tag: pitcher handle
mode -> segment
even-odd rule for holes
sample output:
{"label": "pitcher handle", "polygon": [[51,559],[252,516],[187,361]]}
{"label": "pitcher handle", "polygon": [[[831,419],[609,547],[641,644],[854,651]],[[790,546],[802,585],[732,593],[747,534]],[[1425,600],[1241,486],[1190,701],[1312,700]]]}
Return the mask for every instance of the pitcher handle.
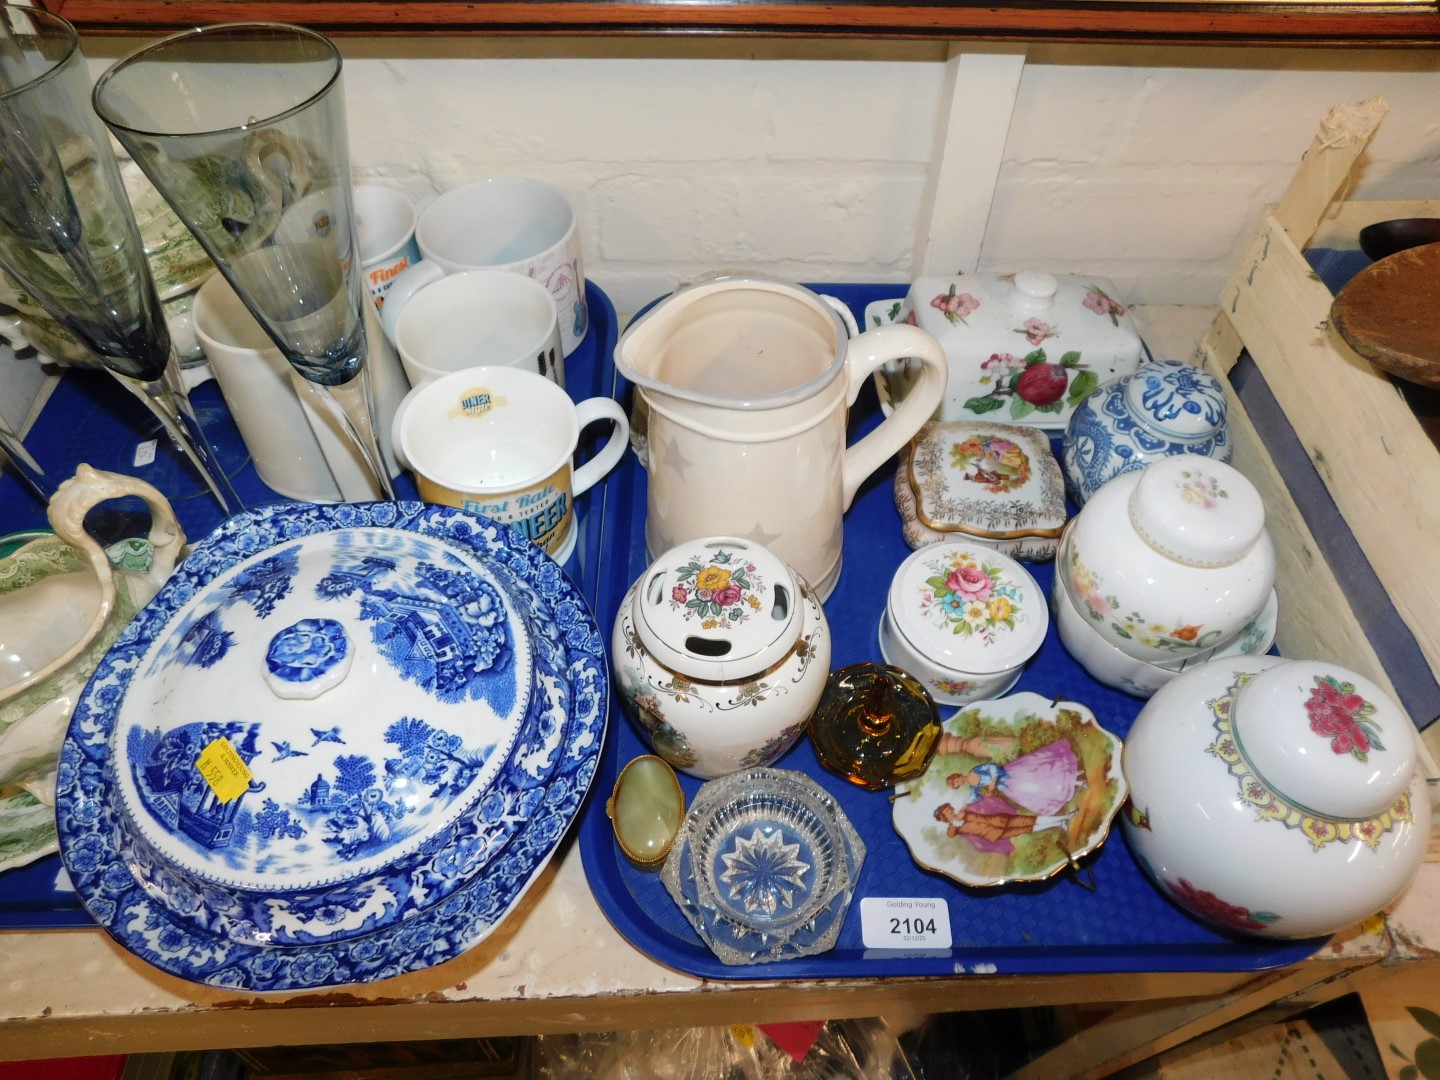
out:
{"label": "pitcher handle", "polygon": [[946,392],[949,370],[947,357],[938,341],[927,332],[907,324],[894,324],[870,329],[849,342],[846,363],[849,379],[848,404],[853,405],[865,380],[878,368],[898,359],[914,359],[922,365],[915,383],[899,406],[875,428],[845,451],[842,474],[842,510],[848,510],[860,485],[913,437],[938,409]]}
{"label": "pitcher handle", "polygon": [[100,622],[108,618],[115,599],[112,575],[116,570],[104,549],[84,528],[84,518],[92,508],[109,500],[132,496],[143,499],[152,514],[148,538],[154,552],[148,571],[120,570],[140,581],[138,603],[148,602],[170,576],[183,553],[186,537],[167,499],[150,484],[130,476],[99,470],[81,463],[73,477],[62,483],[49,503],[47,512],[52,528],[60,538],[85,553],[102,586],[103,600]]}

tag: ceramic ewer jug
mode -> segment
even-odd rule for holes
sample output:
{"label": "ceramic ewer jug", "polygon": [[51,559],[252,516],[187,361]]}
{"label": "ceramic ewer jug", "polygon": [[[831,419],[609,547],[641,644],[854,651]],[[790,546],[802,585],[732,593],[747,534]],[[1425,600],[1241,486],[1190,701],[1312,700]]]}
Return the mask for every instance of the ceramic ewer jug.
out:
{"label": "ceramic ewer jug", "polygon": [[[100,471],[82,463],[74,477],[62,483],[49,503],[48,516],[55,533],[38,536],[0,561],[0,721],[0,785],[21,784],[45,802],[52,798],[55,763],[71,712],[93,669],[120,633],[169,576],[184,549],[185,537],[166,498],[152,486],[132,477]],[[143,500],[153,516],[148,538],[122,541],[106,550],[82,526],[87,513],[102,502],[133,495]]]}
{"label": "ceramic ewer jug", "polygon": [[1121,817],[1130,849],[1159,888],[1191,914],[1226,931],[1279,938],[1307,938],[1336,932],[1380,911],[1399,896],[1419,869],[1426,852],[1431,810],[1418,762],[1416,731],[1405,711],[1378,685],[1333,663],[1260,656],[1215,659],[1183,673],[1156,692],[1137,717],[1125,741],[1123,765],[1131,802]]}
{"label": "ceramic ewer jug", "polygon": [[650,747],[677,769],[706,780],[743,769],[773,765],[800,738],[824,690],[829,673],[832,640],[823,608],[810,586],[772,552],[747,538],[720,536],[686,542],[661,554],[624,596],[613,627],[611,656],[618,696]]}
{"label": "ceramic ewer jug", "polygon": [[[831,593],[841,569],[842,519],[861,483],[903,446],[935,412],[944,394],[949,368],[943,351],[932,336],[907,324],[878,327],[857,335],[853,318],[841,304],[798,285],[757,275],[717,276],[679,289],[638,318],[620,338],[615,353],[617,369],[636,386],[637,404],[648,408],[644,463],[648,471],[646,537],[648,551],[659,554],[687,540],[719,535],[746,536],[766,546],[799,573],[823,600]],[[881,366],[908,357],[920,373],[905,401],[859,441],[847,446],[847,416],[865,381]]]}

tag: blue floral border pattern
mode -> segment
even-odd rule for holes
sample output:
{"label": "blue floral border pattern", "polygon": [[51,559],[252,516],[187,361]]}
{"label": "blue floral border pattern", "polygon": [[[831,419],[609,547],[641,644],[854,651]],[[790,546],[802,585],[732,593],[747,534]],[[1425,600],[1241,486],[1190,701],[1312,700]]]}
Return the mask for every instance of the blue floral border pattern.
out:
{"label": "blue floral border pattern", "polygon": [[[608,674],[600,631],[582,598],[554,561],[513,530],[465,512],[411,502],[274,507],[233,518],[201,543],[105,658],[74,713],[61,756],[56,809],[64,863],[87,910],[121,945],[162,970],[194,981],[254,991],[280,992],[388,978],[450,960],[482,941],[514,907],[546,864],[580,807],[597,767],[608,714]],[[119,811],[109,745],[124,691],[143,657],[145,646],[193,595],[226,568],[281,543],[314,533],[357,527],[395,528],[420,532],[482,555],[526,585],[518,593],[547,614],[546,632],[534,635],[552,670],[563,672],[568,709],[547,711],[521,732],[499,781],[431,857],[427,874],[411,874],[411,902],[361,936],[284,946],[254,944],[192,891],[171,895],[155,887],[163,877],[136,846]]]}

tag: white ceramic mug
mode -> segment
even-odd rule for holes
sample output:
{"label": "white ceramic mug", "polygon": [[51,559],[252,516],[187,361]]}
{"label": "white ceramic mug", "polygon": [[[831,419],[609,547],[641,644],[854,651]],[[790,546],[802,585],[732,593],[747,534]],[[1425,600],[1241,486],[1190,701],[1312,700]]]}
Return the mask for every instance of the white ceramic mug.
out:
{"label": "white ceramic mug", "polygon": [[570,355],[584,338],[589,323],[577,216],[563,193],[536,179],[510,177],[477,180],[440,194],[420,214],[415,234],[422,261],[393,280],[386,302],[400,298],[445,275],[478,269],[500,269],[524,274],[546,286],[555,303],[564,356]]}
{"label": "white ceramic mug", "polygon": [[[222,275],[216,273],[197,293],[194,311],[195,328],[211,367],[261,479],[275,491],[292,499],[317,502],[362,501],[380,497],[368,466],[346,431],[338,410],[310,390],[310,385],[297,373]],[[388,433],[395,413],[409,386],[397,356],[379,331],[377,315],[366,305],[368,361],[380,421],[381,443],[393,476],[399,472]]]}
{"label": "white ceramic mug", "polygon": [[290,381],[291,366],[222,275],[216,274],[198,291],[194,311],[195,331],[261,480],[274,491],[291,499],[315,502],[337,502],[342,496]]}
{"label": "white ceramic mug", "polygon": [[[449,374],[413,390],[402,408],[397,428],[401,451],[413,469],[422,500],[459,507],[513,526],[563,563],[574,549],[576,533],[573,497],[588,489],[616,466],[628,443],[628,422],[623,408],[610,397],[594,397],[576,403],[552,381],[532,372],[510,367],[478,367]],[[613,427],[603,446],[580,467],[574,468],[574,455],[582,428],[605,421]]]}
{"label": "white ceramic mug", "polygon": [[388,290],[396,277],[421,259],[415,236],[418,217],[414,204],[403,191],[377,184],[360,184],[353,188],[358,240],[363,277],[370,296],[382,311]]}
{"label": "white ceramic mug", "polygon": [[533,279],[507,271],[483,270],[455,274],[433,282],[408,296],[397,296],[380,313],[388,337],[394,341],[409,381],[416,386],[445,374],[477,366],[502,366],[529,369],[564,386],[564,364],[555,307],[547,290]]}

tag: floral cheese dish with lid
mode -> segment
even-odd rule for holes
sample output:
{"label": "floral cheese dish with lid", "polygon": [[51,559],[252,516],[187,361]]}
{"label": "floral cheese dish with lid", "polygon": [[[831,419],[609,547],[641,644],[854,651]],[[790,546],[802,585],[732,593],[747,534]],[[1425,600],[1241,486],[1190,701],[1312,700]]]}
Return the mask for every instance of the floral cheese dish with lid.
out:
{"label": "floral cheese dish with lid", "polygon": [[1407,887],[1425,856],[1431,811],[1418,763],[1415,732],[1407,713],[1376,684],[1335,664],[1260,656],[1213,660],[1181,675],[1157,692],[1140,713],[1126,739],[1124,765],[1131,801],[1122,819],[1132,852],[1162,891],[1197,917],[1235,933],[1303,939],[1337,932],[1386,907]]}
{"label": "floral cheese dish with lid", "polygon": [[660,555],[624,596],[613,629],[611,659],[620,700],[650,747],[678,770],[707,780],[741,769],[772,765],[801,737],[830,673],[831,638],[824,611],[810,586],[774,553],[750,539],[712,536],[683,543]]}
{"label": "floral cheese dish with lid", "polygon": [[1012,687],[1043,642],[1050,622],[1046,599],[1037,582],[1019,562],[982,545],[954,542],[924,546],[906,558],[894,575],[879,629],[879,646],[886,663],[911,673],[938,703],[956,705],[1003,695]]}
{"label": "floral cheese dish with lid", "polygon": [[[1114,287],[1107,279],[1024,271],[1016,273],[923,277],[913,282],[904,301],[879,301],[866,307],[866,325],[908,321],[931,334],[944,347],[950,370],[948,389],[936,417],[943,420],[982,419],[1033,426],[1062,433],[1075,407],[1099,384],[1134,372],[1144,357],[1144,345]],[[883,405],[898,403],[906,395],[915,373],[903,361],[880,370],[877,383]]]}
{"label": "floral cheese dish with lid", "polygon": [[1193,365],[1171,360],[1145,363],[1136,373],[1100,386],[1087,397],[1074,412],[1065,431],[1061,457],[1066,483],[1077,504],[1082,505],[1105,483],[1123,472],[1141,469],[1166,456],[1198,454],[1229,462],[1234,451],[1227,422],[1227,402],[1219,379]]}

